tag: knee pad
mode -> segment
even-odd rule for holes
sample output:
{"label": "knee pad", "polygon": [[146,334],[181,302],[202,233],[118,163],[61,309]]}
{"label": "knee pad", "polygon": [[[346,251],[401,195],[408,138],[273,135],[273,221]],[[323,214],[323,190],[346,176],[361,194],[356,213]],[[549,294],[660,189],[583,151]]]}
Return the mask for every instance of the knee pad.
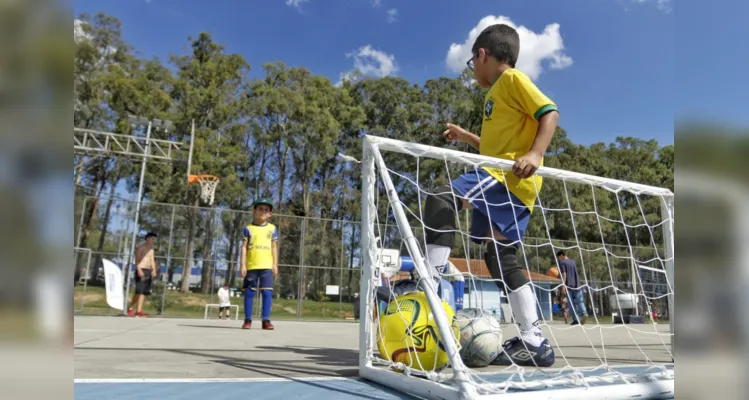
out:
{"label": "knee pad", "polygon": [[488,269],[493,279],[501,279],[505,282],[495,281],[500,290],[506,289],[502,286],[507,286],[508,291],[514,291],[528,283],[528,279],[522,272],[522,270],[517,260],[517,254],[518,246],[509,244],[513,241],[501,241],[496,245],[492,242],[487,243],[487,250],[484,257]]}
{"label": "knee pad", "polygon": [[[451,187],[445,185],[437,188],[430,193],[427,197],[424,212],[423,221],[426,227],[432,229],[426,229],[426,243],[431,244],[449,247],[454,246],[456,223],[456,210],[459,211],[462,207],[462,202],[455,203]],[[434,230],[445,231],[447,232],[439,232]]]}

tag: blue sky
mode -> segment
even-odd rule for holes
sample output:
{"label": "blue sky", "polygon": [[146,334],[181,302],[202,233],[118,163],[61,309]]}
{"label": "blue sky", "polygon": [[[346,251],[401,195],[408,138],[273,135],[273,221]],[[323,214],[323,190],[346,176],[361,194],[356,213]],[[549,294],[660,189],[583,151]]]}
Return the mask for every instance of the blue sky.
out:
{"label": "blue sky", "polygon": [[[672,0],[554,0],[510,1],[464,0],[460,2],[444,0],[420,1],[386,0],[278,0],[270,1],[196,0],[76,0],[74,14],[104,12],[122,20],[124,38],[146,57],[156,56],[165,61],[169,54],[185,54],[188,50],[187,36],[207,31],[229,51],[242,54],[253,67],[252,77],[260,76],[262,63],[278,60],[297,66],[303,66],[336,82],[355,67],[373,76],[396,75],[417,83],[441,76],[456,76],[457,60],[468,50],[463,45],[472,41],[469,33],[483,20],[486,25],[505,17],[521,30],[521,69],[528,69],[539,87],[558,104],[561,114],[560,122],[575,143],[612,142],[618,135],[658,140],[660,144],[673,144],[674,113],[687,113],[698,104],[675,96],[674,77],[674,13]],[[691,87],[692,91],[709,89],[703,81],[704,87]],[[456,44],[450,59],[447,52]]]}

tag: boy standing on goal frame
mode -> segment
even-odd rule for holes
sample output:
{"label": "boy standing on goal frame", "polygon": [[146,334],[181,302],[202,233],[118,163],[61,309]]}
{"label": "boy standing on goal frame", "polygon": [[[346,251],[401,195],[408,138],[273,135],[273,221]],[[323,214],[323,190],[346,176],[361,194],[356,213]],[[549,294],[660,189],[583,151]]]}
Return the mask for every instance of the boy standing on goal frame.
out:
{"label": "boy standing on goal frame", "polygon": [[437,187],[426,199],[424,214],[429,272],[435,278],[439,276],[438,270],[447,263],[455,238],[457,212],[464,208],[473,209],[470,232],[471,240],[477,243],[488,243],[484,259],[491,275],[498,287],[508,295],[515,319],[520,329],[520,336],[506,341],[500,354],[492,364],[549,367],[555,363],[554,352],[548,340],[543,337],[540,326],[534,291],[517,260],[517,253],[542,183],[542,177],[533,175],[543,163],[543,156],[549,145],[558,122],[558,112],[555,103],[542,93],[525,74],[515,69],[520,47],[518,31],[507,25],[497,24],[485,28],[477,38],[472,48],[472,56],[467,62],[480,86],[489,90],[485,97],[481,138],[449,122],[443,134],[448,140],[467,143],[483,155],[515,161],[511,172],[490,168],[480,168],[460,176],[448,186]]}
{"label": "boy standing on goal frame", "polygon": [[268,221],[272,215],[272,202],[268,199],[259,199],[253,203],[253,222],[244,228],[240,257],[241,274],[243,278],[244,303],[245,319],[241,329],[250,329],[252,324],[253,302],[257,290],[259,290],[262,298],[262,330],[273,330],[274,326],[270,323],[270,317],[274,276],[278,276],[278,235],[276,227]]}

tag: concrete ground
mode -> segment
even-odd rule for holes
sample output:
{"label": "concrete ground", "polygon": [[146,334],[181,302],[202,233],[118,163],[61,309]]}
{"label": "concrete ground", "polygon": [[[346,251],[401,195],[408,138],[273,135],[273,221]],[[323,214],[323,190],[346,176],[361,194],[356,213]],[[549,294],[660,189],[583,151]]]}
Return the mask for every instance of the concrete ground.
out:
{"label": "concrete ground", "polygon": [[[296,392],[295,398],[353,398],[362,396],[375,399],[405,398],[400,395],[358,378],[358,323],[277,321],[275,331],[262,331],[257,323],[250,331],[238,329],[242,321],[109,317],[75,317],[75,363],[76,399],[102,398],[125,399],[134,394],[132,383],[146,379],[153,381],[136,386],[152,394],[158,391],[161,400],[171,397],[188,399],[188,392],[203,393],[215,390],[230,390],[233,384],[241,394],[247,391],[246,385],[257,387],[270,385],[259,398],[281,398],[284,391]],[[648,356],[653,363],[670,363],[668,325],[605,325],[599,328],[589,324],[583,327],[556,324],[544,327],[546,335],[555,347],[558,367],[586,367],[603,365],[645,364]],[[504,338],[514,337],[515,326],[503,325]],[[187,393],[184,382],[192,382],[196,383]],[[480,369],[486,372],[498,367]]]}

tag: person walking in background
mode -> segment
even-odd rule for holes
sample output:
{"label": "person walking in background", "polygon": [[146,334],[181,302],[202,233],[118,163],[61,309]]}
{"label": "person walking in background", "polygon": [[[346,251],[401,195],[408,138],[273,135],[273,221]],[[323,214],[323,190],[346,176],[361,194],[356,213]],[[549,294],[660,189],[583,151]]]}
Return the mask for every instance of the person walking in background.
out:
{"label": "person walking in background", "polygon": [[577,266],[574,260],[568,258],[562,249],[556,255],[558,260],[559,268],[563,285],[561,289],[563,298],[568,298],[573,311],[571,325],[584,324],[587,316],[587,311],[585,305],[583,287],[581,287]]}
{"label": "person walking in background", "polygon": [[[145,315],[142,310],[145,298],[151,294],[154,280],[158,272],[158,267],[155,260],[154,247],[155,240],[158,236],[154,233],[150,232],[145,235],[145,242],[137,247],[135,251],[136,259],[135,293],[129,305],[127,312],[128,316],[144,317]],[[134,313],[133,308],[137,303],[137,307]]]}

